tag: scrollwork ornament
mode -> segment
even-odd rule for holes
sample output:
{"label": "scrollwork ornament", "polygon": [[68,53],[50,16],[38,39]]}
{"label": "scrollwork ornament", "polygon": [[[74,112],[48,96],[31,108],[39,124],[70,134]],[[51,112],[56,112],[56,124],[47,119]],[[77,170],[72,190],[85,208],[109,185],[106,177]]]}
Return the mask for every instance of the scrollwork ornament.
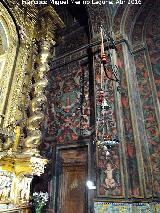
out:
{"label": "scrollwork ornament", "polygon": [[[27,63],[28,55],[30,55],[32,50],[32,41],[34,33],[35,19],[37,13],[37,9],[35,8],[25,11],[21,8],[19,3],[13,4],[9,1],[8,0],[9,4],[10,8],[9,8],[13,15],[15,19],[18,26],[18,32],[17,31],[14,22],[10,19],[10,24],[14,30],[14,35],[12,32],[11,38],[12,36],[10,47],[12,47],[16,48],[15,43],[16,43],[15,38],[18,38],[18,33],[19,33],[20,37],[20,44],[19,48],[17,47],[19,51],[18,52],[17,60],[15,61],[16,65],[13,78],[9,97],[8,98],[8,103],[4,121],[3,128],[4,128],[14,123],[19,122],[20,117],[20,109],[17,103],[21,103],[23,83],[25,75],[25,71]],[[5,14],[8,14],[9,18],[11,19],[10,15],[5,10]],[[2,85],[6,85],[6,79],[5,82],[2,82]],[[8,64],[12,65],[11,64],[11,63],[7,58]],[[2,5],[2,11],[6,9]],[[13,50],[11,50],[13,56]],[[33,11],[31,13],[31,10],[35,10]],[[13,58],[16,59],[16,57]],[[9,76],[8,79],[10,79]],[[8,57],[11,58],[13,57]]]}

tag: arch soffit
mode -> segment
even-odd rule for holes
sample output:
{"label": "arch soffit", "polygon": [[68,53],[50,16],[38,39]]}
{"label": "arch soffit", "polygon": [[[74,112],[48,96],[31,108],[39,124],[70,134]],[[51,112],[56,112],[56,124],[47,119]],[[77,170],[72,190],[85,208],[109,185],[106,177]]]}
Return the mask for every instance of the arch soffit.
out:
{"label": "arch soffit", "polygon": [[[147,14],[151,7],[150,2],[151,4],[151,0],[147,0],[142,3],[144,4],[138,5],[129,5],[131,4],[126,5],[124,4],[119,6],[113,20],[113,31],[117,38],[124,38],[128,40],[130,44],[131,42],[132,44],[133,37],[134,36],[132,36],[135,30],[135,28],[136,24],[138,28],[137,21],[142,14]],[[139,30],[143,30],[143,26],[142,28]],[[152,6],[153,6],[153,2],[152,1]],[[140,24],[144,24],[143,22]],[[141,36],[142,38],[142,34],[141,32]],[[145,10],[145,13],[144,12]]]}
{"label": "arch soffit", "polygon": [[150,24],[151,17],[153,16],[156,11],[159,12],[159,7],[160,9],[158,2],[160,3],[160,1],[159,0],[155,1],[148,0],[144,6],[136,20],[136,21],[131,33],[131,37],[133,46],[139,46],[137,45],[141,44],[145,45],[146,41],[146,33],[148,25],[149,24]]}

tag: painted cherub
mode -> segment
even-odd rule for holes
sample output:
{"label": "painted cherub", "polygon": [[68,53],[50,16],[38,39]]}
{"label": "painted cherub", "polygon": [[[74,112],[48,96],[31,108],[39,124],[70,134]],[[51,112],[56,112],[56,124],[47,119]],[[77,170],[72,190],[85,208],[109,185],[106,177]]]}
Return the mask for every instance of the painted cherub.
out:
{"label": "painted cherub", "polygon": [[107,163],[105,173],[106,176],[104,181],[105,183],[105,187],[109,189],[110,188],[114,188],[116,185],[116,183],[114,179],[113,178],[113,172],[114,168],[113,170],[112,165],[111,163]]}

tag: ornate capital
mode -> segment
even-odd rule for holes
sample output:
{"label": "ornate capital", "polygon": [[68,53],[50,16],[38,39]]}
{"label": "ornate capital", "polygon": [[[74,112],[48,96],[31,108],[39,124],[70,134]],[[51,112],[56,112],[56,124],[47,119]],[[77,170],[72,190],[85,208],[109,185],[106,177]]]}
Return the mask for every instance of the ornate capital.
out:
{"label": "ornate capital", "polygon": [[39,176],[44,173],[45,166],[48,162],[48,160],[40,157],[31,157],[30,161],[31,163],[32,170],[32,174],[35,175]]}
{"label": "ornate capital", "polygon": [[41,40],[43,38],[50,42],[54,41],[55,37],[55,30],[58,28],[62,28],[64,27],[64,23],[63,22],[58,15],[52,6],[47,6],[45,7],[39,11],[38,17],[39,17],[36,25],[37,31],[36,29],[36,34],[35,34],[38,40]]}

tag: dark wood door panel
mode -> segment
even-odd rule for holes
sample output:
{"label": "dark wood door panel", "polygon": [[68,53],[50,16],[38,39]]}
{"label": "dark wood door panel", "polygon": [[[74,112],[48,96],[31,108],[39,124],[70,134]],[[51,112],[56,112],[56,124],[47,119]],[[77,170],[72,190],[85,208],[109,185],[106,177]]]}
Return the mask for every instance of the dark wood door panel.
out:
{"label": "dark wood door panel", "polygon": [[86,164],[87,160],[87,148],[85,147],[81,147],[83,148],[71,149],[67,149],[62,151],[61,153],[61,157],[62,163],[71,163],[69,164],[74,163],[72,164],[77,163]]}
{"label": "dark wood door panel", "polygon": [[57,202],[58,209],[58,213],[86,213],[87,203],[87,197],[86,183],[88,175],[88,150],[86,146],[82,147],[79,147],[67,149],[64,149],[60,150],[58,164],[61,166],[59,166],[58,187],[58,198]]}
{"label": "dark wood door panel", "polygon": [[77,213],[75,212],[81,213],[85,213],[86,195],[86,177],[87,179],[86,166],[84,165],[72,165],[68,166],[64,166],[62,169],[61,181],[60,196],[60,212],[63,213]]}

